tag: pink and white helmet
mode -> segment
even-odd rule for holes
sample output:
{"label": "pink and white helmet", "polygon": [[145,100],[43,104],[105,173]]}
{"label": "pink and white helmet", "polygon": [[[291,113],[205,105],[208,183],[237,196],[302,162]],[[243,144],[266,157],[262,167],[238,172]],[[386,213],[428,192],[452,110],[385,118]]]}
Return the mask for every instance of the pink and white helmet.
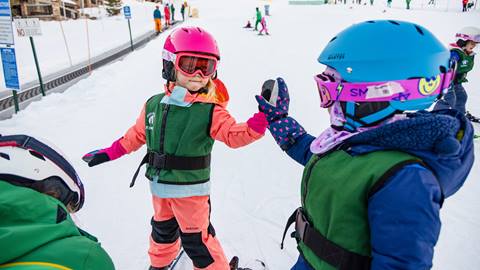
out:
{"label": "pink and white helmet", "polygon": [[466,27],[462,28],[459,32],[457,32],[455,36],[457,40],[462,40],[466,42],[467,41],[472,41],[476,43],[480,43],[480,29],[476,27],[473,27],[469,26],[471,27]]}
{"label": "pink and white helmet", "polygon": [[163,68],[162,75],[164,79],[171,81],[175,81],[174,70],[174,66],[176,55],[181,52],[185,52],[203,54],[213,56],[220,60],[220,53],[216,41],[212,35],[200,27],[183,27],[173,31],[167,38],[165,42],[162,54],[163,64]]}

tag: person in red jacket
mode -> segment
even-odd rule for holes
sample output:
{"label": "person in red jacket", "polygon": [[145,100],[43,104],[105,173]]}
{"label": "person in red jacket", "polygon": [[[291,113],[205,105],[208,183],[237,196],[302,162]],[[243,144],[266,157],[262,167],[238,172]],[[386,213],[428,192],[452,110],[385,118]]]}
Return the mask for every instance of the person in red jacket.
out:
{"label": "person in red jacket", "polygon": [[164,9],[165,19],[165,23],[167,26],[171,25],[170,20],[170,11],[168,3],[166,5],[165,3]]}
{"label": "person in red jacket", "polygon": [[467,8],[468,2],[470,1],[466,0],[462,0],[462,3],[463,7],[462,12],[464,12],[468,11]]}

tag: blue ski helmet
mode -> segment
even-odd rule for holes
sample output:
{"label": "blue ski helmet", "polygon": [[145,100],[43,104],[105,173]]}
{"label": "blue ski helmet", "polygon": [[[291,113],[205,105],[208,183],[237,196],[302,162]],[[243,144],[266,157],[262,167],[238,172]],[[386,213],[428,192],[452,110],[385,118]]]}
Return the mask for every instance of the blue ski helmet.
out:
{"label": "blue ski helmet", "polygon": [[[383,82],[424,78],[428,81],[442,73],[447,73],[450,68],[450,54],[446,47],[427,29],[419,25],[410,22],[389,20],[378,20],[376,21],[367,21],[350,26],[331,39],[318,58],[318,62],[337,72],[342,82],[355,83]],[[365,102],[361,103],[349,102],[342,102],[342,109],[350,130],[354,130],[358,127],[374,125],[398,112],[427,109],[437,100],[439,96],[429,96],[419,99],[412,99],[400,101],[380,102]],[[445,82],[444,88],[448,87],[449,82]]]}

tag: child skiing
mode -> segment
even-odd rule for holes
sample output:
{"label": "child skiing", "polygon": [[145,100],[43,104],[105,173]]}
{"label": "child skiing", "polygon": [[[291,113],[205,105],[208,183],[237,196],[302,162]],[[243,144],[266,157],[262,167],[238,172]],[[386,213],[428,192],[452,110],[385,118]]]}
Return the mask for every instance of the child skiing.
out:
{"label": "child skiing", "polygon": [[168,4],[169,3],[165,4],[164,8],[165,20],[165,24],[167,28],[171,25],[170,18],[170,9]]}
{"label": "child skiing", "polygon": [[256,19],[254,31],[258,31],[258,24],[260,24],[262,19],[262,16],[260,11],[258,7],[256,7]]}
{"label": "child skiing", "polygon": [[436,105],[435,109],[441,109],[450,107],[459,111],[460,113],[465,114],[466,110],[467,94],[462,84],[468,82],[467,78],[467,73],[473,70],[475,53],[473,50],[480,41],[480,29],[475,27],[465,27],[456,34],[457,41],[451,45],[451,59],[455,64],[456,67],[455,72],[455,76],[451,87],[440,102]]}
{"label": "child skiing", "polygon": [[32,137],[24,135],[0,136],[0,269],[74,269],[83,270],[100,269],[111,270],[115,269],[111,259],[95,238],[77,227],[69,214],[79,211],[82,207],[84,202],[84,189],[82,183],[71,164],[64,158],[60,152]]}
{"label": "child skiing", "polygon": [[262,137],[266,129],[267,122],[263,113],[256,113],[245,123],[237,124],[226,108],[229,98],[227,90],[221,81],[217,78],[217,66],[220,56],[215,39],[206,31],[198,27],[183,27],[172,32],[166,39],[163,52],[163,66],[162,77],[166,79],[165,92],[151,97],[146,103],[135,125],[131,127],[123,137],[116,141],[108,148],[91,152],[84,156],[84,160],[91,166],[115,159],[140,148],[143,144],[147,143],[147,154],[140,165],[147,164],[146,176],[150,181],[150,186],[153,197],[154,215],[151,222],[152,228],[149,253],[152,270],[167,269],[182,245],[187,255],[191,258],[196,269],[226,270],[230,268],[210,221],[210,155],[214,140],[222,141],[230,147],[236,148],[249,144]]}
{"label": "child skiing", "polygon": [[266,16],[262,17],[261,22],[262,29],[260,31],[258,35],[264,35],[262,34],[264,30],[267,36],[268,35],[269,35],[267,27],[267,25],[265,17]]}
{"label": "child skiing", "polygon": [[157,35],[161,33],[162,31],[161,17],[162,17],[161,13],[159,9],[159,6],[156,6],[156,9],[155,9],[153,14],[155,26],[155,30]]}
{"label": "child skiing", "polygon": [[[326,71],[314,77],[319,90],[321,107],[328,108],[331,126],[316,138],[309,134],[289,114],[289,94],[285,82],[281,79],[267,81],[262,96],[256,97],[261,109],[266,114],[270,131],[279,146],[293,159],[305,166],[301,187],[301,205],[288,220],[284,235],[293,222],[300,255],[292,270],[373,269],[431,269],[433,252],[441,227],[439,211],[445,198],[455,193],[463,184],[473,164],[473,127],[464,115],[454,110],[422,111],[430,106],[450,83],[453,71],[450,66],[448,50],[425,28],[413,23],[389,20],[364,22],[349,27],[332,39],[317,59],[326,66]],[[368,41],[375,36],[389,36],[378,40],[374,46]]]}

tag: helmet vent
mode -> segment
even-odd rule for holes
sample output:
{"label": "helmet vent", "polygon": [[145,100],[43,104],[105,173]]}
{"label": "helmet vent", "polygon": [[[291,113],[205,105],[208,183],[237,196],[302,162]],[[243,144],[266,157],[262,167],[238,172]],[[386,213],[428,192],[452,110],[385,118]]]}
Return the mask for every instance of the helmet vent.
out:
{"label": "helmet vent", "polygon": [[198,27],[197,26],[197,30],[201,33],[202,33],[202,29]]}
{"label": "helmet vent", "polygon": [[332,38],[329,42],[329,43],[335,40],[337,37],[336,36]]}
{"label": "helmet vent", "polygon": [[183,31],[187,33],[189,33],[189,29],[185,28],[182,28]]}
{"label": "helmet vent", "polygon": [[6,160],[10,160],[10,158],[8,154],[2,153],[0,151],[0,157],[6,159]]}
{"label": "helmet vent", "polygon": [[401,25],[397,22],[392,20],[389,20],[389,22],[395,25]]}
{"label": "helmet vent", "polygon": [[366,21],[366,23],[375,23],[375,21],[369,20],[371,21]]}
{"label": "helmet vent", "polygon": [[30,150],[29,149],[29,153],[33,156],[37,157],[37,158],[45,161],[45,158],[40,154],[34,151]]}
{"label": "helmet vent", "polygon": [[415,27],[417,31],[418,32],[422,35],[424,35],[424,33],[421,28],[417,25],[415,25]]}

